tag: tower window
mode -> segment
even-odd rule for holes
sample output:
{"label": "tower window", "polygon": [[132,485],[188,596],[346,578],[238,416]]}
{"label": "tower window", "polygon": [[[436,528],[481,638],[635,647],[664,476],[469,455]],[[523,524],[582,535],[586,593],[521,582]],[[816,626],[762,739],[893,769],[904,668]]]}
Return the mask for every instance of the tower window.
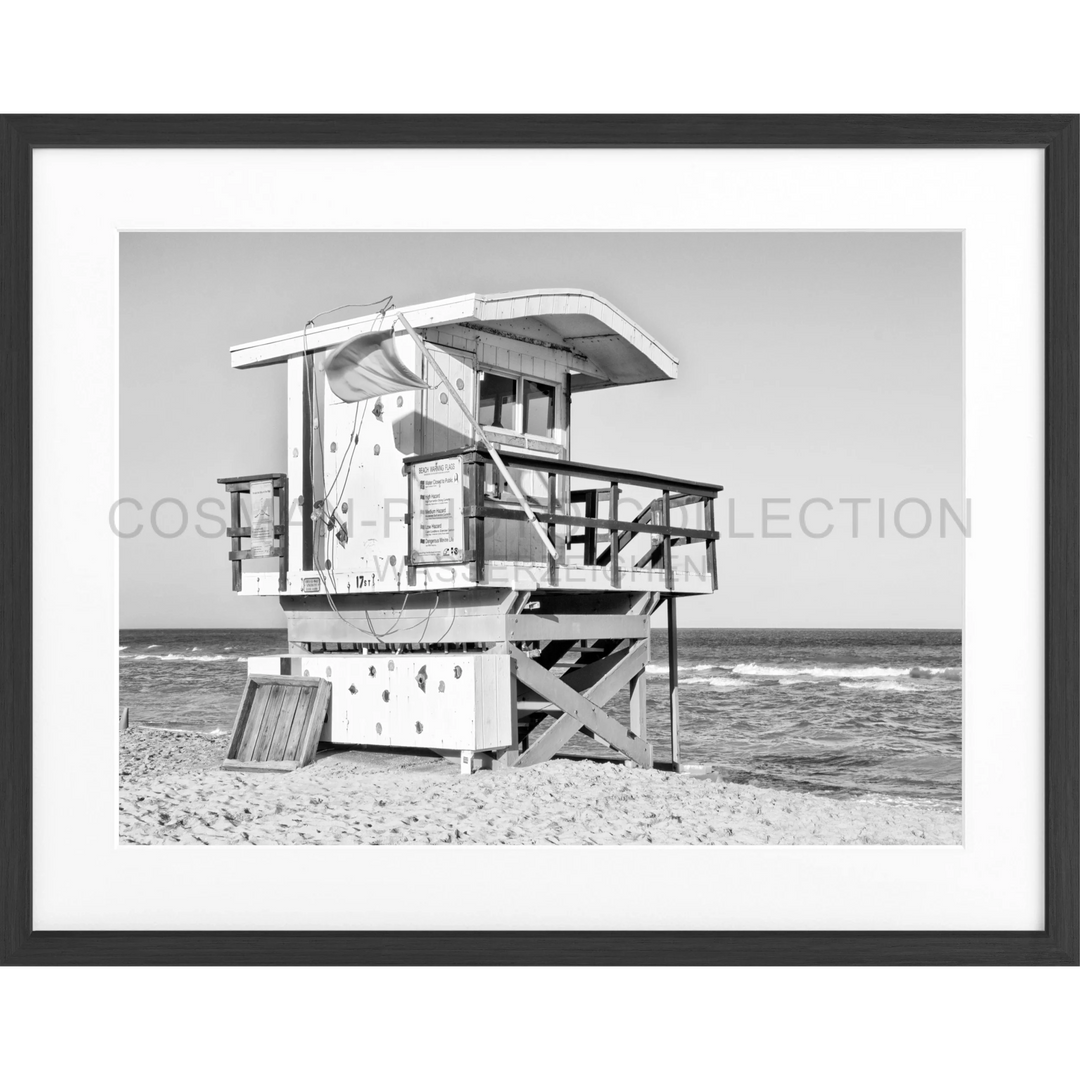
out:
{"label": "tower window", "polygon": [[555,387],[525,379],[523,382],[525,415],[524,434],[551,438],[554,429],[555,409]]}
{"label": "tower window", "polygon": [[518,399],[518,379],[508,377],[485,371],[481,375],[479,386],[478,420],[481,425],[514,431],[518,429],[517,411]]}

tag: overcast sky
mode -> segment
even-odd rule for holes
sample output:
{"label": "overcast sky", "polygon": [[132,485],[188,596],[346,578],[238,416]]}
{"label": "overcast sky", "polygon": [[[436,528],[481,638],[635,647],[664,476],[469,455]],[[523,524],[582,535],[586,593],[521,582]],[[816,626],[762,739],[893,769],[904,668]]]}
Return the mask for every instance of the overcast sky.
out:
{"label": "overcast sky", "polygon": [[[719,483],[725,488],[718,505],[720,592],[679,603],[681,626],[788,627],[960,627],[962,615],[962,537],[950,516],[940,537],[942,498],[962,513],[962,241],[960,233],[547,233],[122,234],[120,245],[120,493],[143,507],[125,506],[117,524],[140,535],[120,541],[121,628],[284,626],[277,600],[236,596],[231,590],[227,539],[200,537],[199,500],[223,497],[216,477],[286,470],[284,365],[234,372],[227,351],[235,344],[297,330],[324,308],[392,295],[402,305],[467,293],[565,287],[596,291],[649,332],[681,362],[678,380],[574,395],[573,457],[578,460]],[[150,507],[163,498],[178,499],[190,515],[182,535],[166,540],[150,529]],[[932,514],[926,535],[907,539],[896,530],[894,513],[902,499],[922,499]],[[909,534],[922,531],[927,517],[916,502],[901,511],[900,524]],[[184,525],[178,506],[167,502],[157,513],[162,532]],[[763,511],[792,518],[767,523],[768,532],[793,532],[791,539],[764,537]],[[805,514],[808,529],[831,534],[818,540],[801,533],[799,507],[816,498]],[[885,499],[885,537],[878,535],[880,499]]]}

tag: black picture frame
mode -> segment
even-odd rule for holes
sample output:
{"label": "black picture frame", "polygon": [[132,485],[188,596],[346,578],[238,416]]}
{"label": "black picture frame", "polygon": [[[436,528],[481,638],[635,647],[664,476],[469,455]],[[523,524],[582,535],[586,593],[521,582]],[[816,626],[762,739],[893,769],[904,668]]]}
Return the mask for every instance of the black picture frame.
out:
{"label": "black picture frame", "polygon": [[[0,956],[5,964],[44,965],[575,965],[1076,965],[1080,960],[1080,861],[1078,599],[1080,300],[1080,116],[1002,115],[186,115],[13,115],[0,118],[0,545],[0,635],[4,663],[0,685]],[[32,930],[32,263],[32,151],[47,148],[1039,148],[1045,156],[1045,929],[1037,932],[484,932],[482,951],[470,932],[46,932]]]}

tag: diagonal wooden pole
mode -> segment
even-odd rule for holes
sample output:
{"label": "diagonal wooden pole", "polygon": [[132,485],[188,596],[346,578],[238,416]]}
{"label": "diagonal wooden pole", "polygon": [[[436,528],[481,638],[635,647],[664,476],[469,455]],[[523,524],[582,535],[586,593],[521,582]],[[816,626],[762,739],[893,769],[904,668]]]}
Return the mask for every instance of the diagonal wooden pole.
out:
{"label": "diagonal wooden pole", "polygon": [[676,599],[674,594],[668,594],[667,601],[668,659],[669,667],[669,701],[672,762],[676,772],[681,771],[679,738],[679,689],[678,666],[678,633],[676,611]]}
{"label": "diagonal wooden pole", "polygon": [[536,517],[532,509],[496,449],[455,388],[429,351],[425,342],[400,312],[396,312],[395,316],[417,345],[429,365],[436,373],[448,391],[470,422],[476,434],[485,446],[508,486],[517,500],[552,558],[558,560],[558,553],[546,531]]}

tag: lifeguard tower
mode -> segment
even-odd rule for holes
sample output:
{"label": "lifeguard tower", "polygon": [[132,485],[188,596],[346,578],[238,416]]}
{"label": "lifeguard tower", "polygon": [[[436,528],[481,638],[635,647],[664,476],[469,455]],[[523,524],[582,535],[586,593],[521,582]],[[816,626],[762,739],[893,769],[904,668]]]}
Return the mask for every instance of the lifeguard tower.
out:
{"label": "lifeguard tower", "polygon": [[[713,508],[719,485],[581,463],[572,457],[572,395],[676,377],[679,363],[658,343],[606,300],[579,289],[546,289],[486,296],[473,294],[378,313],[233,347],[233,368],[287,364],[287,472],[220,479],[231,495],[232,588],[244,596],[276,597],[286,613],[289,653],[249,659],[249,674],[325,681],[330,697],[320,741],[376,747],[426,748],[461,755],[463,771],[480,764],[525,766],[548,759],[580,731],[644,768],[654,765],[645,712],[650,618],[666,600],[669,635],[668,707],[674,764],[679,767],[676,597],[710,593],[718,587]],[[622,688],[629,688],[629,724],[612,717],[604,708]]]}

